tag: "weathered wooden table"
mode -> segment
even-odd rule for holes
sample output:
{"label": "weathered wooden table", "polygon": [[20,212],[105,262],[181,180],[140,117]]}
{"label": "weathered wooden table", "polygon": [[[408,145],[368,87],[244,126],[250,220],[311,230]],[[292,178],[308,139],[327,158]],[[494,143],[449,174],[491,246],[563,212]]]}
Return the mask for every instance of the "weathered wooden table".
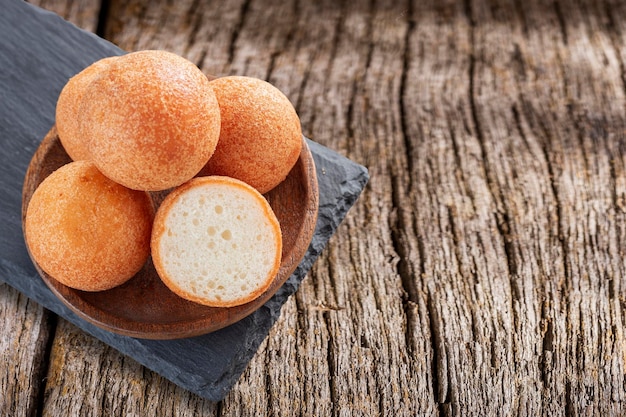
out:
{"label": "weathered wooden table", "polygon": [[34,2],[128,50],[163,48],[187,57],[211,75],[244,74],[270,80],[290,98],[300,114],[305,135],[370,168],[371,182],[296,294],[283,307],[281,317],[231,393],[221,403],[211,403],[185,391],[91,337],[4,285],[0,286],[0,416],[121,415],[195,416],[200,415],[624,415],[626,411],[626,78],[626,3],[615,1],[406,1],[282,2],[258,0],[223,2],[197,1],[40,0]]}

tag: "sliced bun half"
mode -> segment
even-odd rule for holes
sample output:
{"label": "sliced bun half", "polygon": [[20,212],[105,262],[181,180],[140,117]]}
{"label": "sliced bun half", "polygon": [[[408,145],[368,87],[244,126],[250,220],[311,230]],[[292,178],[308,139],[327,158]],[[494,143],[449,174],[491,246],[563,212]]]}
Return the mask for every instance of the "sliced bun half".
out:
{"label": "sliced bun half", "polygon": [[156,213],[151,242],[151,248],[154,265],[163,282],[176,294],[188,300],[209,306],[228,307],[247,303],[260,296],[269,286],[279,271],[282,252],[282,237],[279,223],[267,200],[254,188],[241,181],[228,177],[210,176],[195,178],[177,188],[166,197]]}

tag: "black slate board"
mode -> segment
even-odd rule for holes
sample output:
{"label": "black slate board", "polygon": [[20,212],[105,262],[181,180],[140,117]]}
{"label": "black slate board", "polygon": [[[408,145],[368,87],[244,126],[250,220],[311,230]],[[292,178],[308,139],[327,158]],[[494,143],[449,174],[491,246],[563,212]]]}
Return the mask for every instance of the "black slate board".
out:
{"label": "black slate board", "polygon": [[164,341],[143,340],[113,334],[85,322],[64,306],[48,289],[37,273],[26,251],[21,228],[21,199],[23,179],[31,157],[54,121],[54,109],[59,92],[70,77],[100,58],[124,53],[114,45],[65,21],[58,16],[18,0],[0,0],[0,151],[0,219],[0,278],[46,308],[65,318],[92,335],[184,388],[213,401],[221,400],[239,378],[279,315],[281,306],[294,292],[368,181],[368,174],[365,168],[312,141],[308,141],[317,167],[320,197],[319,215],[313,240],[303,261],[281,289],[259,310],[241,321],[214,333],[192,338]]}

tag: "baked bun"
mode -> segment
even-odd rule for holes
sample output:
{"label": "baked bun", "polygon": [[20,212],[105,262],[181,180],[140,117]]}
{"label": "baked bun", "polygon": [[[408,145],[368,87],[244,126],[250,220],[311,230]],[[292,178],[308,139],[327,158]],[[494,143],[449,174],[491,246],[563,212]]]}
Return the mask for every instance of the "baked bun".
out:
{"label": "baked bun", "polygon": [[100,173],[92,162],[76,161],[63,166],[47,177],[34,192],[27,208],[24,225],[25,239],[32,257],[45,272],[66,286],[85,291],[97,291],[109,289],[122,284],[135,275],[147,261],[150,253],[150,237],[154,211],[151,200],[147,193],[128,189],[112,181]]}
{"label": "baked bun", "polygon": [[284,94],[271,84],[259,79],[240,76],[227,76],[210,81],[219,102],[221,117],[221,129],[219,141],[215,153],[202,170],[201,175],[221,175],[239,179],[253,186],[261,193],[266,193],[284,180],[297,161],[301,150],[303,140],[299,118],[292,104]]}
{"label": "baked bun", "polygon": [[83,136],[88,137],[89,152],[95,164],[104,175],[129,188],[150,191],[164,190],[181,184],[197,174],[214,152],[219,137],[220,125],[220,110],[214,93],[207,78],[195,64],[175,54],[166,51],[147,50],[127,54],[117,58],[89,85],[89,93],[81,102],[81,119],[80,128]]}
{"label": "baked bun", "polygon": [[88,89],[90,83],[117,57],[108,57],[95,62],[77,74],[70,78],[62,90],[59,96],[56,107],[56,126],[60,141],[70,158],[75,161],[80,160],[90,160],[86,139],[79,131],[80,114],[79,109],[82,99]]}
{"label": "baked bun", "polygon": [[279,270],[282,253],[282,237],[279,223],[267,200],[253,188],[239,180],[226,177],[213,176],[194,178],[173,191],[165,199],[157,211],[154,223],[151,243],[152,259],[157,272],[165,284],[176,294],[188,300],[209,306],[228,307],[246,303],[258,297],[269,287]]}

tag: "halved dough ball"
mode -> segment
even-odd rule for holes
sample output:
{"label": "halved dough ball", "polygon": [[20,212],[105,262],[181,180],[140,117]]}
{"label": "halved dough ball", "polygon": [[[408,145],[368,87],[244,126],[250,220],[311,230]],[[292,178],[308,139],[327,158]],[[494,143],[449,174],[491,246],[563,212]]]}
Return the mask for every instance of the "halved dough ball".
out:
{"label": "halved dough ball", "polygon": [[284,180],[297,161],[301,150],[303,140],[299,118],[292,104],[284,94],[271,84],[256,78],[237,76],[230,76],[214,79],[211,83],[219,103],[221,115],[221,132],[216,151],[203,170],[200,175],[219,175],[237,178],[253,186],[261,193],[266,193]]}
{"label": "halved dough ball", "polygon": [[151,245],[153,263],[161,279],[173,292],[186,299],[209,306],[226,307],[247,303],[261,295],[269,286],[278,272],[282,254],[282,237],[279,223],[267,200],[253,188],[241,181],[228,177],[212,176],[195,178],[184,184],[167,196],[157,211],[154,224]]}
{"label": "halved dough ball", "polygon": [[150,239],[154,210],[151,200],[147,193],[128,189],[112,181],[100,173],[92,163],[87,161],[76,161],[61,167],[45,179],[34,192],[27,208],[24,226],[25,239],[32,257],[45,272],[66,286],[85,291],[97,291],[109,289],[122,284],[135,275],[147,261],[150,253]]}
{"label": "halved dough ball", "polygon": [[109,178],[132,189],[151,191],[164,190],[181,184],[197,174],[214,152],[219,137],[220,125],[220,110],[214,93],[207,78],[197,66],[178,55],[164,51],[148,50],[122,55],[109,65],[107,69],[90,84],[89,93],[81,102],[81,133],[89,139],[89,151],[97,167]]}
{"label": "halved dough ball", "polygon": [[79,109],[82,98],[88,90],[90,84],[116,57],[108,57],[95,62],[77,74],[70,78],[62,90],[59,96],[56,107],[56,126],[60,141],[66,151],[72,160],[90,160],[87,143],[87,138],[82,135],[79,129],[81,115]]}

